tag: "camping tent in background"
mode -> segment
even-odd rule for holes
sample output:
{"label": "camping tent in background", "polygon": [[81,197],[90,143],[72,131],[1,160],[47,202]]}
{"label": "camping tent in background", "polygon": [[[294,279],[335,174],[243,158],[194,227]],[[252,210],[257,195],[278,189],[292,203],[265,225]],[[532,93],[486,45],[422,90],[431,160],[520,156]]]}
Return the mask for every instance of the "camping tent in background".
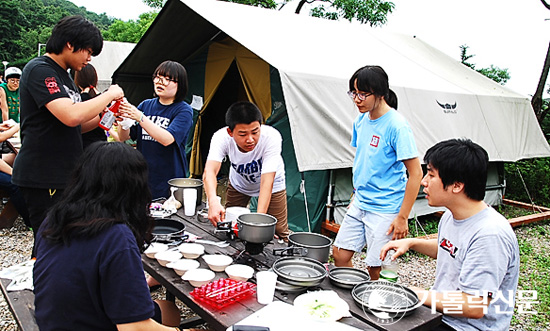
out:
{"label": "camping tent in background", "polygon": [[96,69],[98,76],[98,82],[97,87],[100,92],[108,89],[111,84],[111,78],[114,72],[137,44],[132,43],[109,41],[104,41],[102,52],[97,56],[92,58],[90,62]]}
{"label": "camping tent in background", "polygon": [[[188,70],[190,87],[189,102],[193,98],[196,111],[196,126],[191,140],[191,175],[200,176],[212,133],[224,125],[224,112],[231,103],[238,100],[249,100],[259,105],[269,124],[277,128],[283,136],[283,155],[287,177],[287,194],[289,206],[289,225],[293,231],[308,231],[307,214],[316,229],[325,217],[325,205],[335,194],[349,198],[354,150],[350,147],[351,129],[357,110],[346,94],[349,78],[355,70],[367,64],[380,64],[389,74],[391,87],[399,97],[399,110],[410,122],[421,155],[436,142],[453,137],[468,137],[483,146],[489,153],[499,189],[493,200],[502,196],[502,180],[497,171],[499,162],[550,156],[550,149],[539,127],[527,98],[505,88],[472,70],[415,37],[392,33],[362,25],[331,21],[226,2],[207,0],[168,0],[156,19],[136,47],[114,74],[114,81],[123,86],[129,100],[136,103],[148,97],[152,91],[151,73],[160,62],[169,59],[181,62]],[[412,213],[418,215],[431,212],[424,199],[419,198]],[[307,196],[307,210],[305,204],[303,187]],[[332,182],[342,183],[332,189]]]}

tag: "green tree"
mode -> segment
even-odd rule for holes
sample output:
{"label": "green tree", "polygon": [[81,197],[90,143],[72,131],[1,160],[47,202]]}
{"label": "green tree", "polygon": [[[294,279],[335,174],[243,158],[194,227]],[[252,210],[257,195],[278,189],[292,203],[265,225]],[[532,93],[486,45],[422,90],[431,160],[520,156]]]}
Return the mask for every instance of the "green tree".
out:
{"label": "green tree", "polygon": [[489,68],[476,69],[476,65],[468,61],[476,55],[469,55],[468,52],[469,46],[465,45],[460,46],[461,52],[461,63],[465,65],[498,83],[504,86],[510,78],[510,75],[507,68],[502,69],[491,64]]}
{"label": "green tree", "polygon": [[[299,14],[306,4],[319,4],[310,11],[311,16],[334,20],[342,18],[351,21],[354,19],[361,23],[375,26],[384,25],[387,21],[387,15],[392,12],[395,6],[392,2],[380,0],[299,0],[294,13]],[[219,0],[224,1],[238,3],[266,8],[274,9],[278,7],[280,9],[288,4],[290,0],[284,0],[279,4],[272,0]],[[144,3],[153,8],[161,8],[165,4],[166,0],[143,0]]]}
{"label": "green tree", "polygon": [[104,39],[112,41],[131,42],[136,43],[140,40],[143,35],[147,30],[158,14],[154,12],[148,12],[140,15],[138,21],[130,20],[126,22],[116,18],[112,25],[103,34]]}

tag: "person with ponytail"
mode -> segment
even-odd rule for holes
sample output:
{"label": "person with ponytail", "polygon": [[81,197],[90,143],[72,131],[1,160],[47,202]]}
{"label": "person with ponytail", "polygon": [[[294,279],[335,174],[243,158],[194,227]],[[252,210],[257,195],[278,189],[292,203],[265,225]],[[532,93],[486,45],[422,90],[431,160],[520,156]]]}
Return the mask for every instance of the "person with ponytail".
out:
{"label": "person with ponytail", "polygon": [[353,170],[353,182],[355,194],[335,240],[333,254],[336,266],[352,266],[352,259],[354,252],[359,252],[367,245],[367,255],[365,260],[372,280],[378,280],[381,268],[380,249],[391,239],[401,239],[408,235],[408,218],[418,193],[422,176],[422,169],[412,131],[405,118],[397,112],[397,95],[390,89],[388,76],[382,67],[369,65],[358,69],[349,80],[349,95],[360,112],[354,122],[351,146],[356,148]]}

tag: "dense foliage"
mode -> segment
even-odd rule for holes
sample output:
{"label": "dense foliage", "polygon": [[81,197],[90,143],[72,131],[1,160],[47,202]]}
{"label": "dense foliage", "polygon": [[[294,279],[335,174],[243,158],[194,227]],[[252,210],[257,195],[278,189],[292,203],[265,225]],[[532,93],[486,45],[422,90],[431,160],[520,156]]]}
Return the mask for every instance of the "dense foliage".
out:
{"label": "dense foliage", "polygon": [[8,61],[10,66],[16,66],[21,68],[31,59],[36,56],[38,52],[39,44],[45,44],[50,34],[53,27],[62,17],[70,15],[81,15],[87,18],[93,22],[102,30],[106,30],[112,23],[112,19],[104,14],[98,15],[98,14],[86,11],[84,7],[79,7],[71,2],[64,0],[0,0],[0,61]]}
{"label": "dense foliage", "polygon": [[510,75],[507,68],[502,69],[493,65],[487,68],[476,69],[476,65],[468,61],[476,55],[468,54],[469,46],[465,45],[460,45],[461,55],[461,62],[465,65],[498,83],[504,86],[510,78]]}
{"label": "dense foliage", "polygon": [[140,15],[137,21],[132,20],[126,21],[115,19],[113,23],[108,30],[103,32],[103,36],[105,40],[127,42],[137,43],[143,35],[147,30],[158,14],[154,12],[148,12]]}

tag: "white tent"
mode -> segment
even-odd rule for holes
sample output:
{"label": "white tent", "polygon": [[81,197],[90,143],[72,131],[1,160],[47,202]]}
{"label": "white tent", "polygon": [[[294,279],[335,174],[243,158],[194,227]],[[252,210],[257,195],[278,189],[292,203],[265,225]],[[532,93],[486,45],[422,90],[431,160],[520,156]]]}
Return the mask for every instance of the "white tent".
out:
{"label": "white tent", "polygon": [[[474,71],[415,37],[387,32],[382,29],[346,22],[339,22],[220,1],[206,0],[168,0],[155,21],[131,54],[117,70],[115,76],[131,95],[132,89],[141,96],[150,88],[150,74],[156,65],[166,58],[177,59],[189,67],[212,54],[214,44],[227,37],[249,52],[242,56],[256,57],[278,73],[284,100],[273,100],[268,113],[275,112],[282,101],[286,107],[298,172],[351,168],[355,151],[350,145],[352,123],[358,112],[347,95],[349,77],[360,67],[369,64],[381,65],[388,73],[391,87],[399,97],[399,111],[406,117],[412,127],[421,158],[427,149],[439,141],[455,137],[467,137],[483,146],[488,151],[491,162],[514,161],[519,159],[550,156],[550,148],[541,131],[527,98],[500,85]],[[244,70],[238,69],[249,97],[254,86],[254,77],[250,77]],[[413,213],[421,214],[426,213],[425,202],[419,200]],[[208,61],[215,61],[213,57],[208,57]]]}
{"label": "white tent", "polygon": [[135,43],[108,41],[104,41],[102,52],[96,57],[92,57],[91,63],[95,68],[98,75],[98,90],[103,91],[111,85],[111,78],[114,72],[123,61],[130,53],[136,45]]}

